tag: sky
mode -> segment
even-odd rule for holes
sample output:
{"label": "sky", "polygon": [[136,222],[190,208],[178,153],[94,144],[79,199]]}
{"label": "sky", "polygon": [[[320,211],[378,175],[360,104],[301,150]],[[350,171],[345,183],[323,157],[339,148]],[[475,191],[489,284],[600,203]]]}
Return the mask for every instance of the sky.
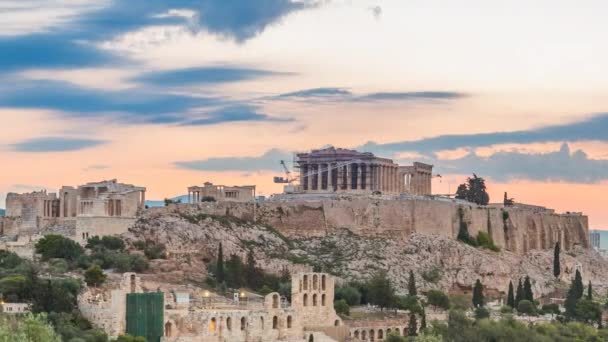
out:
{"label": "sky", "polygon": [[113,178],[147,187],[149,200],[186,194],[186,187],[207,181],[228,185],[257,184],[259,194],[268,195],[281,191],[281,186],[272,183],[272,176],[282,176],[281,160],[292,161],[294,153],[331,145],[371,152],[406,164],[417,160],[435,165],[434,194],[449,194],[473,172],[485,178],[493,202],[500,202],[505,191],[517,201],[588,214],[591,228],[608,229],[608,211],[605,207],[608,184],[608,49],[605,39],[608,23],[604,18],[608,5],[605,1],[538,0],[534,1],[336,0],[2,0],[0,8],[0,208],[7,193],[47,189],[54,192],[61,186]]}

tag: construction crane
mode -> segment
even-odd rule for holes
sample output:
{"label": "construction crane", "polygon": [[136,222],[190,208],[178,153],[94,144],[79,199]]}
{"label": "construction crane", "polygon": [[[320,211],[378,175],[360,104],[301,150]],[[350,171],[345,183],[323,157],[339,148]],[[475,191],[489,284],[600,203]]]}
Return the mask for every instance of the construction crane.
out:
{"label": "construction crane", "polygon": [[284,160],[281,160],[280,163],[283,168],[285,173],[285,177],[281,177],[275,176],[274,179],[274,183],[285,184],[292,184],[296,179],[297,178],[292,178],[291,173]]}

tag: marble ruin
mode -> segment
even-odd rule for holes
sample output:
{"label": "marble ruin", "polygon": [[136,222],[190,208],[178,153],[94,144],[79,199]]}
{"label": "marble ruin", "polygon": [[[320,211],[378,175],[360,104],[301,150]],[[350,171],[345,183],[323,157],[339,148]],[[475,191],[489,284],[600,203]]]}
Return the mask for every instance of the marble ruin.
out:
{"label": "marble ruin", "polygon": [[401,166],[390,159],[378,157],[369,152],[360,152],[346,149],[330,147],[325,149],[316,150],[306,153],[298,153],[295,162],[300,171],[300,183],[301,191],[305,193],[328,193],[336,192],[359,193],[375,193],[425,195],[431,195],[432,165],[416,162],[411,166]]}
{"label": "marble ruin", "polygon": [[188,188],[188,203],[198,203],[208,201],[223,201],[246,202],[252,202],[255,198],[256,185],[235,186],[215,185],[210,182],[205,182],[203,186],[192,186]]}
{"label": "marble ruin", "polygon": [[292,279],[292,300],[291,304],[276,292],[263,296],[236,292],[233,298],[228,298],[190,287],[182,286],[179,290],[166,285],[146,284],[135,273],[126,273],[114,284],[98,288],[88,287],[78,298],[78,306],[83,315],[97,327],[101,328],[111,336],[117,336],[127,332],[126,318],[127,306],[126,296],[130,293],[141,293],[147,291],[146,285],[164,294],[164,321],[162,329],[164,342],[261,342],[282,341],[303,342],[344,341],[351,331],[336,313],[333,307],[334,289],[334,278],[327,273],[295,273]]}

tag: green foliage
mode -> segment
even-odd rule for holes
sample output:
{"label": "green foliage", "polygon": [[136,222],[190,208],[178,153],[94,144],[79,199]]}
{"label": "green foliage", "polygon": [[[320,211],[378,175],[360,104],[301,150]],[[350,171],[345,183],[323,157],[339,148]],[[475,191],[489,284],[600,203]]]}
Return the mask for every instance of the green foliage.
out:
{"label": "green foliage", "polygon": [[228,260],[225,264],[226,269],[225,276],[225,281],[228,287],[234,288],[238,288],[242,287],[246,285],[245,271],[245,267],[241,260],[239,256],[232,254]]}
{"label": "green foliage", "polygon": [[396,301],[395,290],[392,285],[385,271],[381,271],[376,273],[368,283],[368,297],[370,303],[377,305],[382,309],[387,308],[391,308],[396,306]]}
{"label": "green foliage", "polygon": [[601,319],[602,310],[599,304],[587,299],[582,299],[577,302],[575,310],[575,314],[574,318],[579,321],[589,324],[592,324],[599,321],[600,317]]}
{"label": "green foliage", "polygon": [[417,290],[415,276],[412,270],[409,271],[408,288],[408,292],[410,296],[416,296],[417,294]]}
{"label": "green foliage", "polygon": [[95,236],[88,239],[86,247],[88,249],[93,249],[97,247],[102,247],[106,249],[113,250],[119,250],[121,251],[125,249],[125,244],[123,240],[119,237],[109,236],[105,236],[101,238]]}
{"label": "green foliage", "polygon": [[419,302],[417,297],[416,296],[412,296],[406,295],[408,296],[401,296],[397,297],[397,307],[401,310],[409,311],[413,313],[422,313],[423,309]]}
{"label": "green foliage", "polygon": [[531,301],[524,299],[519,302],[517,306],[517,310],[519,314],[523,314],[533,316],[537,315],[537,312],[535,304]]}
{"label": "green foliage", "polygon": [[35,246],[36,253],[42,254],[42,260],[48,260],[52,258],[58,258],[65,259],[69,262],[74,262],[84,253],[84,249],[76,242],[60,235],[47,235],[38,241]]}
{"label": "green foliage", "polygon": [[428,304],[437,308],[440,308],[445,310],[449,309],[450,305],[450,301],[448,296],[443,292],[439,290],[429,290],[426,295]]}
{"label": "green foliage", "polygon": [[489,310],[484,307],[477,307],[474,312],[475,316],[476,319],[479,320],[483,319],[488,318],[490,317],[490,313]]}
{"label": "green foliage", "polygon": [[224,266],[223,249],[222,243],[220,242],[218,249],[216,262],[215,277],[218,283],[220,283],[224,282],[225,278]]}
{"label": "green foliage", "polygon": [[472,178],[468,177],[466,183],[459,185],[456,194],[456,198],[466,200],[475,203],[479,205],[487,205],[490,199],[486,189],[485,180],[474,173]]}
{"label": "green foliage", "polygon": [[108,336],[102,331],[98,329],[94,329],[90,323],[85,318],[78,314],[74,313],[52,313],[47,317],[54,327],[56,332],[61,335],[62,341],[74,341],[97,342],[108,342]]}
{"label": "green foliage", "polygon": [[215,197],[211,196],[204,196],[201,198],[201,202],[216,202],[216,201]]}
{"label": "green foliage", "polygon": [[480,281],[481,280],[477,279],[473,289],[473,295],[472,299],[473,307],[477,308],[482,307],[485,305],[485,301],[483,291],[483,286]]}
{"label": "green foliage", "polygon": [[408,336],[417,336],[418,334],[418,329],[417,318],[415,313],[411,313],[409,318],[408,331]]}
{"label": "green foliage", "polygon": [[0,341],[5,342],[61,342],[60,336],[55,332],[53,328],[48,322],[45,315],[41,314],[37,315],[29,314],[22,316],[0,316]]}
{"label": "green foliage", "polygon": [[488,249],[497,252],[500,250],[494,243],[493,239],[492,238],[487,232],[479,231],[477,237],[477,245],[480,247]]}
{"label": "green foliage", "polygon": [[560,245],[557,241],[554,247],[554,252],[553,269],[553,273],[555,278],[558,278],[561,272],[560,257]]}
{"label": "green foliage", "polygon": [[165,198],[164,201],[164,205],[167,206],[168,206],[172,204],[177,204],[182,203],[182,200],[180,199],[176,200]]}
{"label": "green foliage", "polygon": [[560,312],[559,305],[557,304],[551,303],[553,304],[546,304],[541,307],[542,312],[550,314],[560,314]]}
{"label": "green foliage", "polygon": [[458,208],[459,222],[459,231],[457,236],[457,240],[458,240],[465,243],[475,247],[477,246],[477,241],[470,236],[468,229],[468,225],[464,220],[464,209],[461,207]]}
{"label": "green foliage", "polygon": [[464,295],[452,295],[450,296],[449,297],[451,306],[449,307],[452,309],[465,311],[471,308],[471,305],[472,301],[471,297]]}
{"label": "green foliage", "polygon": [[578,301],[583,297],[584,287],[582,282],[582,278],[580,272],[576,269],[575,277],[568,292],[564,305],[566,310],[566,317],[570,319],[576,319],[577,314],[576,312],[576,308]]}
{"label": "green foliage", "polygon": [[106,276],[98,265],[93,265],[85,271],[84,276],[86,284],[89,286],[97,287],[104,283],[106,279]]}
{"label": "green foliage", "polygon": [[500,309],[501,314],[509,314],[513,313],[513,308],[509,306],[502,306]]}
{"label": "green foliage", "polygon": [[586,299],[590,301],[593,300],[593,293],[591,281],[589,281],[588,284],[587,294]]}
{"label": "green foliage", "polygon": [[348,305],[353,306],[360,305],[362,296],[360,292],[356,287],[350,286],[344,287],[339,287],[335,289],[335,300],[340,300],[342,299],[346,301]]}
{"label": "green foliage", "polygon": [[524,294],[523,286],[521,280],[522,279],[519,279],[515,297],[514,308],[516,308],[518,304],[521,300],[525,299]]}
{"label": "green foliage", "polygon": [[436,284],[442,277],[442,273],[441,268],[437,266],[433,266],[431,269],[423,271],[421,275],[424,280],[430,283]]}
{"label": "green foliage", "polygon": [[391,333],[387,335],[385,342],[406,342],[408,341],[406,337],[401,336],[395,333]]}
{"label": "green foliage", "polygon": [[532,290],[531,283],[529,276],[526,276],[524,281],[523,288],[523,299],[527,300],[531,302],[534,302],[534,298]]}
{"label": "green foliage", "polygon": [[350,308],[346,300],[342,299],[341,299],[334,302],[334,308],[336,312],[340,315],[345,316],[349,316],[350,314]]}
{"label": "green foliage", "polygon": [[515,308],[515,303],[514,290],[512,281],[510,281],[509,284],[509,286],[507,298],[507,305],[511,308]]}

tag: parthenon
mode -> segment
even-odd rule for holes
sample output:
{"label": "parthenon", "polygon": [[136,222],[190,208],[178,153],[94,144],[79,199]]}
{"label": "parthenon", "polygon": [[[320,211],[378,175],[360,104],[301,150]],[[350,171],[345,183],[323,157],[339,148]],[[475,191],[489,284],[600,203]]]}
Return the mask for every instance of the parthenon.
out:
{"label": "parthenon", "polygon": [[342,192],[363,193],[372,193],[376,192],[394,194],[406,193],[416,195],[431,195],[432,165],[416,162],[410,166],[400,166],[391,159],[378,157],[369,152],[361,152],[339,148],[330,147],[325,149],[313,150],[308,153],[301,153],[297,154],[296,164],[300,171],[300,185],[303,192],[310,193]]}

